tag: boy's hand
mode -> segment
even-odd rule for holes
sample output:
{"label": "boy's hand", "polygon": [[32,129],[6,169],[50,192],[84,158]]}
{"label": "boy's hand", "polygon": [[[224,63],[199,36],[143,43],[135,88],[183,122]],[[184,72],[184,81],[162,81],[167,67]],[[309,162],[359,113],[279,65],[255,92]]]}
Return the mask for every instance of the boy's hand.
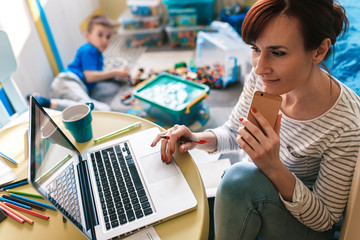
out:
{"label": "boy's hand", "polygon": [[120,79],[129,79],[130,77],[129,69],[130,68],[126,67],[122,69],[116,68],[118,69],[113,69],[115,77],[115,78]]}

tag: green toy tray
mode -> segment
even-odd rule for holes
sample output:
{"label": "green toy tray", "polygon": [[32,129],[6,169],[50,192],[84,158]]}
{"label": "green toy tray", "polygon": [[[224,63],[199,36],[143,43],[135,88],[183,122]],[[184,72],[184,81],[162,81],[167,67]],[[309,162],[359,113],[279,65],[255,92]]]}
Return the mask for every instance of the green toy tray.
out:
{"label": "green toy tray", "polygon": [[159,108],[171,114],[177,114],[177,115],[185,113],[186,114],[190,113],[192,107],[203,100],[209,94],[210,90],[209,86],[182,79],[174,75],[166,73],[161,73],[154,78],[144,82],[144,83],[133,91],[134,97],[139,99],[150,104]]}

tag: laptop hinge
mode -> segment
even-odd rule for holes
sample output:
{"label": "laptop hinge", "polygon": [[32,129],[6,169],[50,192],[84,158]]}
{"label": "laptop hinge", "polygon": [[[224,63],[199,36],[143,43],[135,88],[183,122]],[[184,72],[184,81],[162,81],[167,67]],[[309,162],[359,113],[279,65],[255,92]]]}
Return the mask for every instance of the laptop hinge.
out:
{"label": "laptop hinge", "polygon": [[91,231],[92,239],[96,239],[96,237],[94,227],[98,224],[98,220],[96,212],[96,208],[95,204],[89,176],[88,168],[86,160],[82,161],[81,160],[77,166],[79,174],[79,179],[82,196],[82,201],[84,208],[85,219],[86,225],[86,229]]}

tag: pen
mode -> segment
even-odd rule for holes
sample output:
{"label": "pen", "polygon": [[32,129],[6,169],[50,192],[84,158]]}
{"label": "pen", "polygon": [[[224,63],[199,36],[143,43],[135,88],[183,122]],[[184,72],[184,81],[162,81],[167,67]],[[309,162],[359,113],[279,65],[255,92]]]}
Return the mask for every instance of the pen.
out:
{"label": "pen", "polygon": [[112,137],[116,135],[124,133],[135,128],[140,126],[141,124],[141,122],[137,122],[135,123],[134,123],[130,125],[115,131],[98,138],[94,140],[94,143],[97,143]]}
{"label": "pen", "polygon": [[2,203],[0,203],[0,207],[1,205],[4,209],[5,208],[20,218],[24,220],[30,224],[34,224],[34,221],[31,219],[27,217],[13,209],[7,206]]}
{"label": "pen", "polygon": [[44,215],[31,210],[26,209],[12,204],[10,203],[4,202],[5,205],[16,209],[24,212],[44,219],[47,220],[49,219],[49,216]]}
{"label": "pen", "polygon": [[[208,143],[209,141],[205,139],[197,139],[191,138],[181,137],[180,136],[179,141],[190,142],[192,142],[200,144]],[[165,139],[170,139],[170,136],[163,135],[161,136],[159,137]]]}
{"label": "pen", "polygon": [[53,206],[37,201],[23,197],[16,194],[11,194],[9,195],[18,199],[26,201],[32,203],[48,208],[53,209],[51,210],[56,210]]}
{"label": "pen", "polygon": [[6,155],[4,153],[0,152],[0,156],[1,156],[6,159],[13,163],[13,164],[17,164],[15,165],[19,164],[14,160]]}
{"label": "pen", "polygon": [[10,193],[14,193],[19,195],[31,197],[43,199],[43,197],[41,195],[35,194],[24,192],[17,191],[13,190],[6,190],[6,192]]}
{"label": "pen", "polygon": [[24,223],[25,221],[25,220],[21,218],[14,214],[2,205],[0,203],[0,209],[2,209],[5,213],[13,218],[17,221],[21,223]]}

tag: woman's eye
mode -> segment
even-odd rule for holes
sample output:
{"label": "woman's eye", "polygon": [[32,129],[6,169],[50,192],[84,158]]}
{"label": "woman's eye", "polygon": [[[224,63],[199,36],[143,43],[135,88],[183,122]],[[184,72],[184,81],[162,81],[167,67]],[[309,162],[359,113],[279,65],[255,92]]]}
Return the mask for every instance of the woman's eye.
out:
{"label": "woman's eye", "polygon": [[256,52],[260,52],[259,48],[252,46],[251,49]]}
{"label": "woman's eye", "polygon": [[279,51],[273,51],[272,54],[276,56],[282,56],[286,54],[285,52]]}

